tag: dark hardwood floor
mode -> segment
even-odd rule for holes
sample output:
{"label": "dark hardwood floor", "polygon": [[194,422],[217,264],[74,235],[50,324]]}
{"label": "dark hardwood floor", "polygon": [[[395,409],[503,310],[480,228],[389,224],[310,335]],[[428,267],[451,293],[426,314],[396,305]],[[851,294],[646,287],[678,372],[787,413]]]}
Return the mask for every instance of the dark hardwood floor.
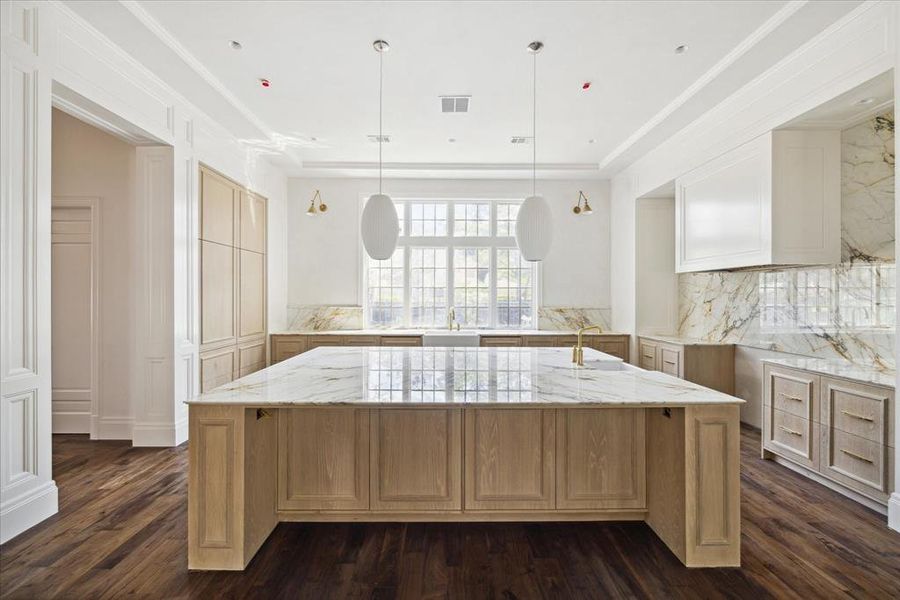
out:
{"label": "dark hardwood floor", "polygon": [[137,449],[124,442],[91,442],[81,436],[54,436],[54,475],[60,491],[60,514],[0,548],[0,595],[4,598],[297,598],[619,598],[831,598],[900,598],[900,535],[887,529],[884,517],[758,456],[759,432],[742,430],[742,569],[684,569],[644,523],[574,524],[280,524],[244,573],[188,573],[186,563],[186,445],[176,449]]}

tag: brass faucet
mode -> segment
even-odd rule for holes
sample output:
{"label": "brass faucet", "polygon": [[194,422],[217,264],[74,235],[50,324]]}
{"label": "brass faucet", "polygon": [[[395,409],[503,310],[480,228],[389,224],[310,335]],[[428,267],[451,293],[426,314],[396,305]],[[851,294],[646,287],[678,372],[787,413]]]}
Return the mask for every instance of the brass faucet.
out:
{"label": "brass faucet", "polygon": [[448,330],[453,331],[455,326],[455,330],[460,330],[460,324],[456,322],[455,307],[450,307],[448,313]]}
{"label": "brass faucet", "polygon": [[573,347],[573,355],[572,362],[579,366],[584,366],[583,351],[583,334],[588,331],[596,329],[598,333],[602,333],[601,327],[597,325],[592,325],[590,326],[580,328],[577,333],[577,342],[575,347]]}

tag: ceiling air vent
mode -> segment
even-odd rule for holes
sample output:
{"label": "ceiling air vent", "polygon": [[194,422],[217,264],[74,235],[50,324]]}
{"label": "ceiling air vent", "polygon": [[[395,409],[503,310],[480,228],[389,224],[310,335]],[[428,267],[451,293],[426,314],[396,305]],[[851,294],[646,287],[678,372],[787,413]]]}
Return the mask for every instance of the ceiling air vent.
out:
{"label": "ceiling air vent", "polygon": [[467,95],[462,96],[440,96],[441,108],[442,113],[464,113],[468,112],[469,104],[471,96]]}
{"label": "ceiling air vent", "polygon": [[510,138],[510,143],[516,145],[528,144],[532,138],[528,136],[514,136]]}
{"label": "ceiling air vent", "polygon": [[369,141],[373,143],[377,143],[381,142],[383,143],[387,143],[391,142],[391,135],[381,135],[373,134],[367,136]]}

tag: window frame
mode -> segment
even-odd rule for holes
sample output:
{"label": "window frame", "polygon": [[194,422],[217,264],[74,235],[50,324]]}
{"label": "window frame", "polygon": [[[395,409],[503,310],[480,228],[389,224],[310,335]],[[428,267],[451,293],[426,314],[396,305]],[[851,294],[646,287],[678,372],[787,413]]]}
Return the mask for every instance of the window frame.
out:
{"label": "window frame", "polygon": [[[433,248],[447,248],[447,290],[448,308],[454,306],[454,249],[459,248],[486,247],[490,249],[489,292],[489,318],[487,326],[464,328],[474,330],[501,330],[516,331],[536,329],[541,298],[541,262],[532,263],[532,323],[530,327],[504,327],[498,323],[497,294],[497,248],[517,248],[514,236],[497,236],[497,205],[502,204],[522,204],[524,197],[499,196],[495,197],[475,196],[433,196],[425,194],[391,196],[395,204],[402,204],[402,219],[405,226],[398,240],[398,248],[402,247],[407,249],[404,253],[404,266],[403,323],[394,327],[371,323],[368,295],[368,257],[360,242],[359,247],[360,265],[359,292],[358,296],[363,309],[364,327],[377,329],[426,328],[430,326],[413,326],[411,321],[410,248],[416,247]],[[447,236],[410,236],[412,203],[447,204]],[[490,210],[490,236],[454,236],[456,205],[488,202]],[[368,195],[360,195],[360,215],[364,205]],[[436,323],[429,328],[443,329],[444,324]]]}

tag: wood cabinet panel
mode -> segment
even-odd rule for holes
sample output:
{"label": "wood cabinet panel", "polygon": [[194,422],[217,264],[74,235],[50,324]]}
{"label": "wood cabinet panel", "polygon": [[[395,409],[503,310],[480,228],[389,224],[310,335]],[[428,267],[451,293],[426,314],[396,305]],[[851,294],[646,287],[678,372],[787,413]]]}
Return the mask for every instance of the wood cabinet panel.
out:
{"label": "wood cabinet panel", "polygon": [[361,335],[349,335],[344,337],[343,345],[348,346],[381,346],[379,336]]}
{"label": "wood cabinet panel", "polygon": [[266,341],[264,337],[259,340],[242,344],[238,348],[238,354],[239,376],[243,377],[266,367]]}
{"label": "wood cabinet panel", "polygon": [[669,375],[676,377],[683,377],[683,354],[682,350],[676,347],[662,346],[658,347],[658,370]]}
{"label": "wood cabinet panel", "polygon": [[764,369],[765,380],[764,385],[764,404],[770,404],[776,409],[811,421],[819,419],[817,408],[817,400],[820,384],[820,376],[767,364]]}
{"label": "wood cabinet panel", "polygon": [[200,173],[201,181],[200,198],[200,239],[219,243],[228,246],[234,246],[235,214],[236,197],[238,193],[233,184],[221,176],[206,169],[201,168]]}
{"label": "wood cabinet panel", "polygon": [[235,294],[234,284],[236,277],[235,249],[212,242],[200,241],[200,247],[202,264],[200,297],[201,307],[201,345],[219,344],[236,341]]}
{"label": "wood cabinet panel", "polygon": [[465,510],[517,509],[524,510],[548,509],[555,507],[555,411],[547,409],[479,409],[466,410],[465,437]]}
{"label": "wood cabinet panel", "polygon": [[522,336],[522,345],[526,347],[556,347],[556,336],[546,335],[534,335],[532,336]]}
{"label": "wood cabinet panel", "polygon": [[240,196],[240,248],[260,253],[266,253],[267,217],[267,203],[265,199],[258,195],[251,192],[241,191]]}
{"label": "wood cabinet panel", "polygon": [[343,336],[335,335],[311,335],[307,337],[307,351],[322,346],[344,346]]}
{"label": "wood cabinet panel", "polygon": [[239,250],[240,260],[240,275],[239,292],[240,296],[239,311],[239,336],[244,337],[265,334],[266,325],[266,292],[265,255],[245,250]]}
{"label": "wood cabinet panel", "polygon": [[894,450],[865,438],[832,428],[824,430],[821,464],[820,470],[822,474],[866,495],[874,497],[882,502],[886,502],[890,493],[888,465],[888,453]]}
{"label": "wood cabinet panel", "polygon": [[308,348],[307,343],[307,337],[303,335],[273,335],[271,338],[271,360],[272,364],[279,362],[305,352]]}
{"label": "wood cabinet panel", "polygon": [[369,409],[347,407],[317,408],[279,409],[278,414],[279,445],[277,506],[281,510],[364,510],[369,508]]}
{"label": "wood cabinet panel", "polygon": [[879,386],[861,384],[843,380],[821,377],[821,421],[823,425],[866,439],[881,445],[894,446],[893,425],[894,392],[890,389]]}
{"label": "wood cabinet panel", "polygon": [[461,495],[461,456],[462,450],[461,409],[435,409],[414,408],[410,409],[382,409],[373,411],[371,456],[372,466],[371,493],[373,510],[460,510],[462,506]]}
{"label": "wood cabinet panel", "polygon": [[590,341],[591,347],[601,352],[620,358],[625,361],[629,361],[628,350],[628,344],[627,337],[622,336],[625,339],[611,339],[607,340],[599,336],[593,336]]}
{"label": "wood cabinet panel", "polygon": [[200,382],[201,392],[206,392],[233,380],[238,370],[234,346],[220,349],[203,352],[199,354],[200,365]]}
{"label": "wood cabinet panel", "polygon": [[485,347],[519,347],[523,345],[523,341],[521,336],[482,336],[480,339],[480,346]]}
{"label": "wood cabinet panel", "polygon": [[639,339],[639,365],[642,369],[649,370],[657,370],[657,352],[658,346],[656,343],[642,339]]}
{"label": "wood cabinet panel", "polygon": [[783,456],[812,469],[818,469],[819,463],[819,424],[790,413],[784,412],[774,408],[770,405],[766,405],[763,422],[764,448],[778,455]]}
{"label": "wood cabinet panel", "polygon": [[564,509],[623,509],[642,508],[646,506],[646,477],[645,413],[643,409],[564,409],[556,411],[557,437],[556,507]]}
{"label": "wood cabinet panel", "polygon": [[422,346],[422,336],[380,336],[380,346],[397,347],[415,347]]}

